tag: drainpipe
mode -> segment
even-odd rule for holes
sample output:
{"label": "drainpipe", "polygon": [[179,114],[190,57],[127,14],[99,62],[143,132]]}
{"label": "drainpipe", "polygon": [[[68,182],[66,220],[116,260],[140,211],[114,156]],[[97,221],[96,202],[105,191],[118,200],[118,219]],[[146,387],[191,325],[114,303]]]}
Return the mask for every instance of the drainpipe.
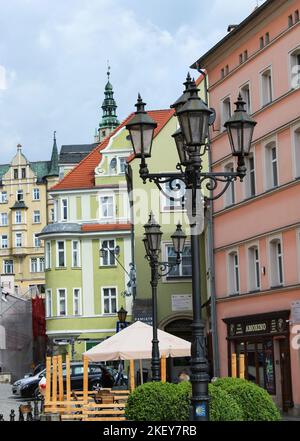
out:
{"label": "drainpipe", "polygon": [[[215,278],[214,246],[213,215],[213,205],[211,201],[207,208],[208,213],[207,236],[207,249],[209,268],[208,275],[209,273],[209,288],[211,296],[211,320],[212,336],[213,358],[213,369],[214,377],[220,377],[220,371],[219,348],[218,342],[217,321],[216,299]],[[198,66],[197,67],[197,71],[204,76],[205,102],[209,108],[208,92],[208,88],[207,73]],[[212,161],[211,148],[209,148],[208,151],[208,166],[210,173],[212,170]],[[209,147],[211,146],[211,141],[210,130],[208,136],[208,141]]]}

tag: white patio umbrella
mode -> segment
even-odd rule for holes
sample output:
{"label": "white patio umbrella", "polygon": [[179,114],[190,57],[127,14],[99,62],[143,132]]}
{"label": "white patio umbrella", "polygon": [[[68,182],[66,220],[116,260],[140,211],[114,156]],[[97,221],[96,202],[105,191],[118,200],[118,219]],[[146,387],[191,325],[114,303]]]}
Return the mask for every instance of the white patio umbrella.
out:
{"label": "white patio umbrella", "polygon": [[[101,361],[126,360],[132,360],[151,359],[152,353],[152,344],[153,332],[152,327],[142,322],[138,321],[100,343],[84,353],[90,361],[96,362]],[[158,329],[158,335],[160,356],[171,357],[185,357],[191,355],[191,343],[185,340]]]}

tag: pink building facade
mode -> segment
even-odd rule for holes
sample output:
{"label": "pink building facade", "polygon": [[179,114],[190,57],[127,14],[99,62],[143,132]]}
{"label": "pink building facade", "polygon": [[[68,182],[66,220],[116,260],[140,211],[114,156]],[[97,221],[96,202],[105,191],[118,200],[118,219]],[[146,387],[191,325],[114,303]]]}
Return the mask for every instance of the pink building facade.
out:
{"label": "pink building facade", "polygon": [[210,84],[209,93],[211,107],[215,108],[218,115],[212,131],[212,144],[213,172],[236,169],[236,162],[231,155],[228,138],[223,125],[235,108],[234,103],[240,91],[245,100],[248,111],[257,122],[254,135],[251,155],[247,159],[247,177],[243,183],[235,182],[224,195],[214,203],[214,243],[218,333],[221,376],[231,375],[232,354],[245,354],[246,378],[264,387],[284,411],[300,415],[300,335],[300,319],[297,313],[297,306],[300,299],[300,24],[299,20],[300,0],[269,0],[257,9],[213,48],[198,60],[198,66],[207,70]]}

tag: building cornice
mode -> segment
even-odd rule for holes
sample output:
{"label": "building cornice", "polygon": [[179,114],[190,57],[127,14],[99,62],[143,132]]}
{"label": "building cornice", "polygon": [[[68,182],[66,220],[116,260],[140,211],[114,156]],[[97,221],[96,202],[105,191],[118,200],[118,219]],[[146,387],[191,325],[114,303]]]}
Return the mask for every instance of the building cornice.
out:
{"label": "building cornice", "polygon": [[223,297],[219,297],[216,299],[217,303],[221,303],[241,300],[245,299],[272,295],[280,293],[289,293],[290,291],[299,290],[300,292],[300,284],[298,283],[296,284],[286,286],[274,287],[267,290],[263,290],[254,292],[248,292],[235,295],[227,296]]}

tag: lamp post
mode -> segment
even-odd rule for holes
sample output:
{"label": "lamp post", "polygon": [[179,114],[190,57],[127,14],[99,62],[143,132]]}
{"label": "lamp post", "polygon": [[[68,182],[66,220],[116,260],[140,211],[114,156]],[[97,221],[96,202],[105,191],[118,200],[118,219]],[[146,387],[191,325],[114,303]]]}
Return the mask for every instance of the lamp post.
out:
{"label": "lamp post", "polygon": [[[200,276],[200,257],[199,242],[202,232],[199,228],[200,201],[202,200],[202,193],[203,187],[213,193],[211,197],[204,196],[205,200],[215,200],[224,194],[232,182],[238,179],[242,182],[246,175],[245,158],[249,153],[254,129],[256,122],[246,113],[245,104],[240,94],[236,103],[236,109],[233,115],[225,124],[233,156],[237,156],[237,166],[236,171],[228,172],[203,172],[202,158],[208,151],[207,137],[209,132],[209,126],[214,118],[214,110],[208,108],[198,95],[198,89],[188,73],[183,94],[172,106],[178,119],[180,128],[173,136],[175,141],[180,161],[177,165],[177,172],[150,174],[145,159],[151,156],[152,143],[154,131],[157,125],[147,114],[145,110],[145,106],[139,94],[136,106],[137,110],[134,116],[126,126],[129,132],[136,159],[140,157],[140,176],[145,184],[147,180],[155,183],[160,190],[162,184],[169,183],[170,188],[176,191],[185,188],[188,203],[187,209],[191,231],[193,316],[192,331],[191,361],[192,405],[191,419],[195,421],[209,420],[209,402],[208,387],[209,379],[205,345],[205,324],[202,318],[201,307]],[[222,189],[218,190],[220,184]]]}
{"label": "lamp post", "polygon": [[148,223],[144,225],[145,232],[145,236],[143,240],[146,253],[146,257],[149,262],[151,270],[151,275],[152,301],[153,331],[151,368],[153,381],[160,381],[160,363],[159,344],[157,332],[157,288],[159,279],[163,276],[165,276],[170,273],[175,266],[179,265],[181,261],[181,257],[184,247],[186,236],[182,230],[180,224],[177,225],[177,229],[171,237],[175,253],[176,253],[176,262],[172,264],[168,262],[160,262],[159,257],[161,246],[162,233],[160,229],[160,225],[156,222],[153,214],[151,211],[149,218]]}

